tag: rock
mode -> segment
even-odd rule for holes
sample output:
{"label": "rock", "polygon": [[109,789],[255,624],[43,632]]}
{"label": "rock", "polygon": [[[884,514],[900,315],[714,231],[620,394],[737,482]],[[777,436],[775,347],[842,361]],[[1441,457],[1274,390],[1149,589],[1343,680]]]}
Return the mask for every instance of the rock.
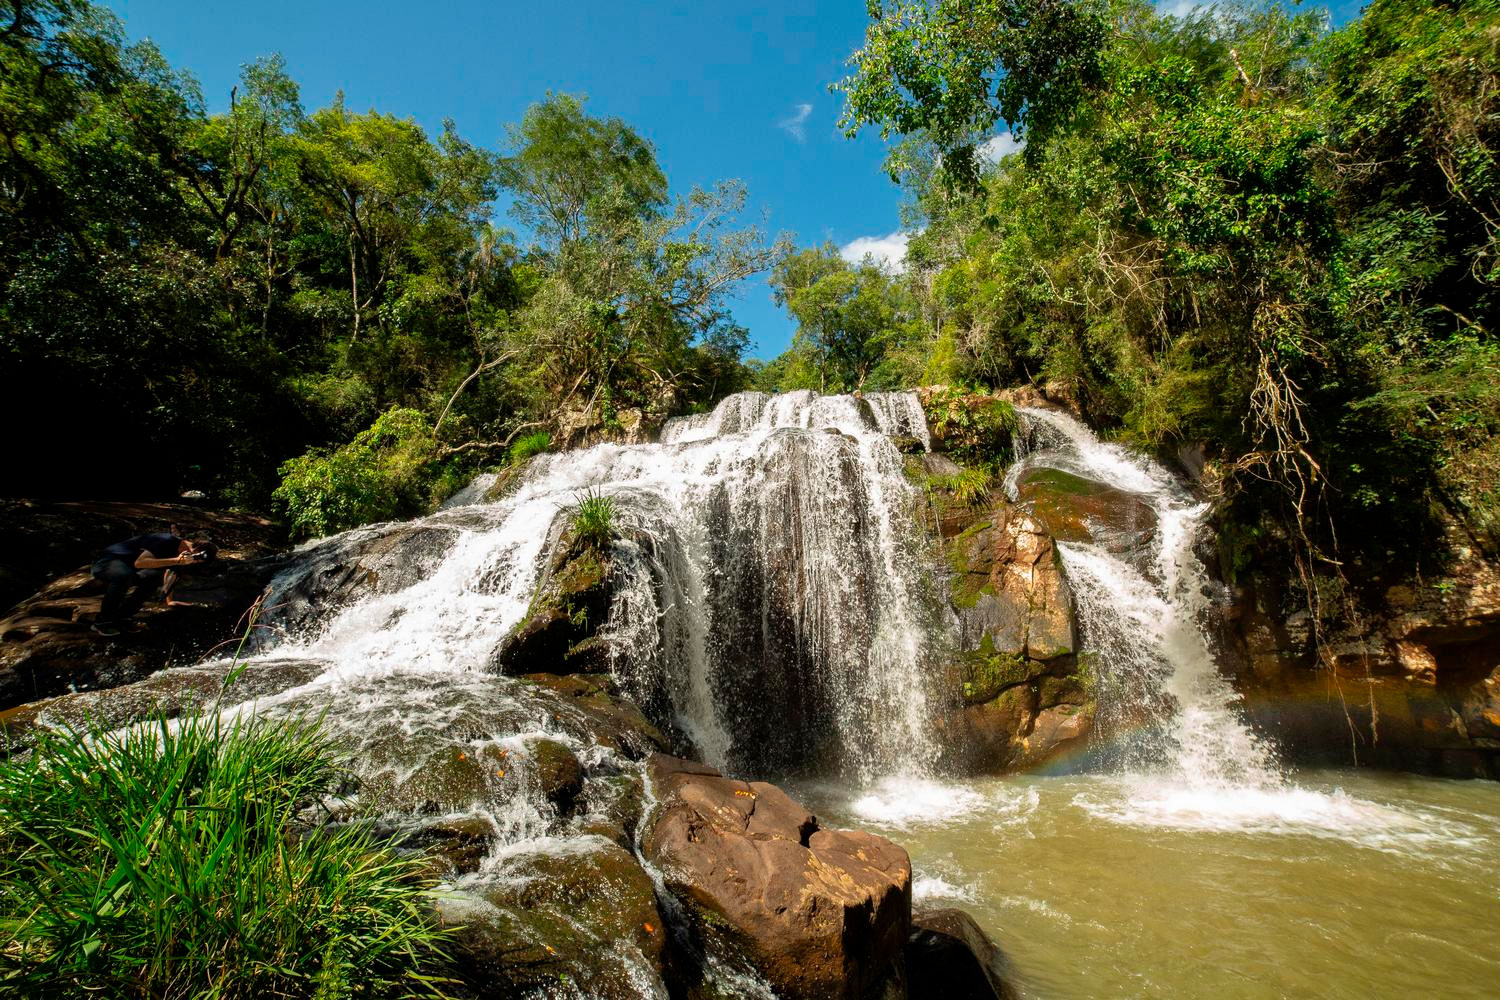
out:
{"label": "rock", "polygon": [[1043,526],[1022,509],[1004,503],[994,510],[992,522],[977,524],[954,541],[954,601],[960,615],[962,648],[977,651],[987,635],[995,652],[1021,655],[1044,661],[1072,653],[1075,648],[1072,601],[1052,539]]}
{"label": "rock", "polygon": [[1251,719],[1296,760],[1335,764],[1362,763],[1452,775],[1500,775],[1500,565],[1470,541],[1461,524],[1443,516],[1443,537],[1432,546],[1448,555],[1439,575],[1394,575],[1387,566],[1383,579],[1355,563],[1346,567],[1346,582],[1319,578],[1318,586],[1325,599],[1319,621],[1309,612],[1300,586],[1258,568],[1242,584],[1246,612],[1236,624],[1235,638],[1245,667],[1235,677]]}
{"label": "rock", "polygon": [[173,718],[200,711],[221,697],[229,704],[267,697],[311,681],[322,669],[322,665],[309,661],[268,659],[249,662],[237,675],[231,687],[224,687],[231,664],[225,661],[164,670],[142,680],[112,688],[68,694],[23,705],[0,713],[0,755],[26,748],[47,728],[84,728],[92,723],[114,729],[159,716]]}
{"label": "rock", "polygon": [[608,555],[565,535],[555,548],[539,582],[530,611],[495,652],[492,665],[500,672],[513,675],[542,671],[558,673],[609,671],[608,645],[596,639],[595,632],[606,620],[610,599]]}
{"label": "rock", "polygon": [[946,543],[953,574],[952,601],[959,620],[959,645],[950,671],[957,689],[949,712],[940,724],[945,732],[944,759],[950,765],[970,772],[993,773],[1044,765],[1085,742],[1094,716],[1092,680],[1077,656],[1071,595],[1050,533],[1026,508],[1003,502],[985,513],[973,515],[965,528]]}
{"label": "rock", "polygon": [[[39,504],[6,500],[4,510],[17,518],[15,532],[23,555],[12,566],[12,579],[29,586],[42,571],[55,575],[37,594],[15,605],[0,623],[0,710],[74,691],[112,687],[141,679],[168,666],[190,663],[217,646],[232,652],[245,627],[244,614],[260,596],[278,563],[270,557],[280,533],[270,522],[244,516],[201,511],[176,505],[132,504]],[[147,603],[119,636],[106,638],[90,631],[104,589],[79,561],[89,561],[99,548],[143,531],[164,530],[175,522],[185,534],[221,538],[219,559],[182,569],[175,596],[197,606],[169,608],[155,600]]]}
{"label": "rock", "polygon": [[588,837],[569,842],[555,853],[511,855],[495,875],[464,881],[459,892],[445,895],[437,902],[441,922],[459,927],[453,948],[455,973],[477,998],[507,998],[529,995],[585,995],[606,1000],[630,1000],[664,991],[659,966],[668,935],[655,903],[653,882],[629,853],[613,843]]}
{"label": "rock", "polygon": [[1037,467],[1023,473],[1017,484],[1017,498],[1029,506],[1032,515],[1053,538],[1064,541],[1094,542],[1117,554],[1128,555],[1147,549],[1157,527],[1157,513],[1145,497],[1056,469]]}
{"label": "rock", "polygon": [[278,578],[275,592],[269,597],[264,623],[283,632],[306,632],[351,604],[374,594],[389,594],[403,590],[433,573],[463,532],[457,520],[453,523],[387,523],[362,528],[333,537],[301,552],[290,572]]}
{"label": "rock", "polygon": [[577,797],[582,790],[584,770],[578,759],[566,745],[554,739],[540,738],[528,741],[527,748],[528,765],[542,795],[554,804],[564,814],[570,812]]}
{"label": "rock", "polygon": [[1008,985],[1005,959],[1000,950],[968,914],[956,908],[914,909],[911,932],[906,949],[906,971],[910,1000],[1010,1000],[1017,995]]}
{"label": "rock", "polygon": [[910,920],[911,872],[906,851],[884,839],[863,832],[822,830],[814,817],[774,785],[731,780],[701,766],[657,754],[650,762],[650,779],[660,806],[642,843],[645,856],[662,872],[667,887],[683,904],[694,933],[706,948],[740,956],[784,998],[864,998],[897,974]]}

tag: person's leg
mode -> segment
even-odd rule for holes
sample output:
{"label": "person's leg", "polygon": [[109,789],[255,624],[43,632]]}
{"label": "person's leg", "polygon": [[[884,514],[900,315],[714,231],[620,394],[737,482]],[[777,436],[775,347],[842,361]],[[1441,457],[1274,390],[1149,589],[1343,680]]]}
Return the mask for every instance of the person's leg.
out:
{"label": "person's leg", "polygon": [[128,562],[122,559],[101,559],[92,566],[91,574],[105,584],[106,592],[101,602],[98,620],[102,622],[116,620],[121,617],[122,606],[132,586],[136,581],[136,572]]}
{"label": "person's leg", "polygon": [[134,589],[121,603],[121,618],[127,618],[139,611],[147,599],[153,595],[164,575],[162,570],[143,570],[132,573]]}

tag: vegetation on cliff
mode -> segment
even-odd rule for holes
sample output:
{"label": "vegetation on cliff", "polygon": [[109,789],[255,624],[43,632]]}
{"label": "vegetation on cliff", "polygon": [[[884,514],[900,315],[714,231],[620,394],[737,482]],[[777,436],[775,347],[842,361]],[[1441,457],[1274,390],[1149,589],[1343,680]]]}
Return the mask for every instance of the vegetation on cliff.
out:
{"label": "vegetation on cliff", "polygon": [[[1500,496],[1494,480],[1494,432],[1500,428],[1500,361],[1494,331],[1500,274],[1500,164],[1496,158],[1500,7],[1492,1],[1377,0],[1344,29],[1330,30],[1324,12],[1261,2],[1169,16],[1138,0],[937,2],[872,4],[873,23],[845,83],[845,127],[905,136],[887,164],[909,193],[906,273],[879,286],[885,323],[862,379],[840,383],[845,388],[940,382],[988,387],[1047,382],[1074,398],[1091,421],[1151,447],[1206,443],[1235,502],[1237,556],[1244,560],[1286,531],[1305,532],[1315,560],[1334,557],[1336,540],[1377,559],[1429,550],[1431,505],[1446,506],[1487,546],[1500,542]],[[801,330],[791,352],[761,373],[800,373],[830,336],[798,308],[790,296]],[[871,286],[863,268],[842,264],[844,284]]]}

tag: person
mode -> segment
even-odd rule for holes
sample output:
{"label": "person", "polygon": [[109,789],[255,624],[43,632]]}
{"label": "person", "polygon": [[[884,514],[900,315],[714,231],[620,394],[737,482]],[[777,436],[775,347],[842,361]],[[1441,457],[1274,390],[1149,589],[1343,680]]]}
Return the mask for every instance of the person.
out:
{"label": "person", "polygon": [[114,544],[101,551],[91,569],[91,575],[105,584],[106,591],[92,630],[106,636],[120,635],[121,623],[136,613],[158,586],[163,586],[168,605],[186,603],[173,600],[172,594],[177,578],[177,567],[191,565],[214,555],[212,544],[181,538],[174,524],[171,531],[139,535]]}

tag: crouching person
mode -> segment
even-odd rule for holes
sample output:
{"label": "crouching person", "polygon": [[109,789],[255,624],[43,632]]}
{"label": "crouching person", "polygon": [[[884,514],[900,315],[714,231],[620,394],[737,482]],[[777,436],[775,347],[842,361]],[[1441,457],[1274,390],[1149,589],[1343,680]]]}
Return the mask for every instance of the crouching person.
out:
{"label": "crouching person", "polygon": [[184,603],[172,600],[172,591],[177,579],[177,568],[208,560],[216,553],[213,544],[179,537],[174,531],[139,535],[112,545],[102,551],[91,569],[92,576],[105,584],[106,590],[93,630],[107,636],[119,635],[122,623],[134,615],[159,586],[164,590],[164,598],[169,605]]}

